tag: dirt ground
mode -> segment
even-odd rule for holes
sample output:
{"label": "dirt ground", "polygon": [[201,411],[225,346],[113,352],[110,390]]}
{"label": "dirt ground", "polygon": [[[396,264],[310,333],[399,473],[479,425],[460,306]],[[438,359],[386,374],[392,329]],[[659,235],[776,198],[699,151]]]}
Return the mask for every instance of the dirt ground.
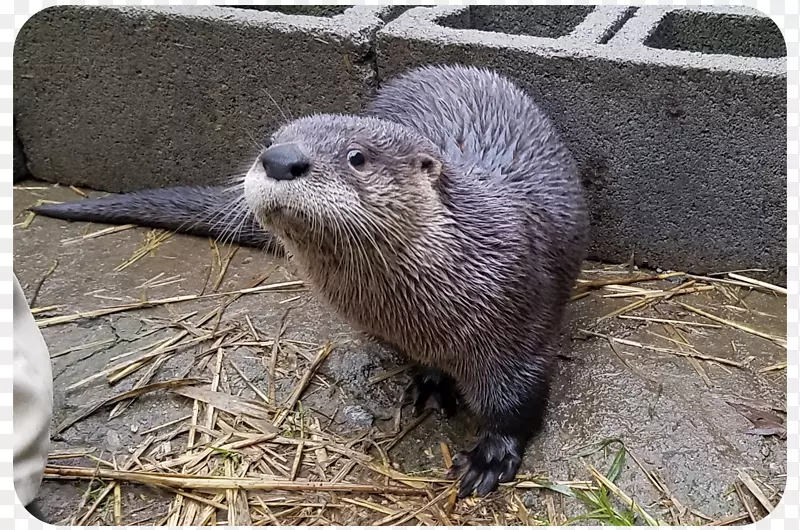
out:
{"label": "dirt ground", "polygon": [[[28,181],[15,188],[14,270],[33,306],[53,358],[55,409],[52,461],[37,501],[49,522],[94,524],[234,523],[281,524],[561,524],[589,512],[596,522],[647,521],[647,515],[670,524],[739,524],[763,517],[780,499],[786,472],[786,443],[781,434],[786,401],[785,345],[727,324],[729,320],[762,334],[786,338],[786,297],[732,283],[676,276],[661,280],[597,288],[572,303],[561,362],[545,431],[530,444],[519,479],[488,498],[451,502],[451,485],[442,478],[447,456],[471,443],[475,425],[464,411],[448,421],[432,413],[420,422],[399,405],[408,374],[394,370],[405,363],[354,331],[296,283],[243,295],[203,323],[201,318],[232,298],[221,293],[297,280],[292,264],[251,249],[214,248],[207,239],[174,235],[119,271],[154,233],[140,228],[64,242],[107,227],[37,217],[27,226],[25,208],[40,200],[80,200],[72,189]],[[258,487],[240,495],[231,489],[154,486],[139,474],[114,483],[112,470],[140,471],[147,467],[159,474],[221,475],[296,482],[298,492]],[[204,293],[200,298],[61,322],[45,319],[140,302]],[[110,403],[87,415],[85,409],[140,385],[175,380],[185,381],[146,392],[120,411]],[[587,263],[581,279],[622,281],[632,275],[625,267]],[[185,347],[165,350],[120,375],[120,371],[170,338]],[[265,442],[222,447],[236,432],[262,436]],[[372,485],[376,491],[319,491],[336,483]],[[199,390],[227,397],[212,416]],[[335,344],[307,383],[304,376],[327,343]],[[209,449],[189,465],[165,462]],[[111,471],[92,482],[75,476],[102,469]],[[639,300],[643,306],[608,318],[603,316]],[[302,386],[299,402],[286,411],[287,398]],[[243,398],[264,408],[242,414]],[[608,485],[592,475],[590,465],[607,477]],[[637,501],[631,515],[626,496]],[[663,295],[666,289],[679,289],[671,298]],[[195,453],[186,452],[192,436]],[[402,487],[391,494],[379,488]]]}

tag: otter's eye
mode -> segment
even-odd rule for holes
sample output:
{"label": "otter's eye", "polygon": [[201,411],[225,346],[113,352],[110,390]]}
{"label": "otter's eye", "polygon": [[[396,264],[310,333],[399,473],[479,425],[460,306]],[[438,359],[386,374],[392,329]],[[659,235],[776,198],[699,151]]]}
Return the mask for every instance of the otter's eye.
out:
{"label": "otter's eye", "polygon": [[355,169],[359,169],[365,165],[366,159],[364,155],[361,151],[356,150],[352,150],[348,152],[347,157],[349,164]]}

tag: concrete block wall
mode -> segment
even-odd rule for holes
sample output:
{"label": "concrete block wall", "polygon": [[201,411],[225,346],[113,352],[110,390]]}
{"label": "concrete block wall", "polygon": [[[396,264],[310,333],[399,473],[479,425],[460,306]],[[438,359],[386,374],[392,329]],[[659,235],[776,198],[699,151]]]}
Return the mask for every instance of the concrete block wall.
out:
{"label": "concrete block wall", "polygon": [[180,184],[219,182],[222,177],[244,171],[256,149],[255,143],[285,119],[314,112],[357,112],[378,82],[420,64],[456,62],[490,67],[515,78],[550,114],[578,159],[592,208],[592,258],[625,263],[633,253],[639,265],[705,272],[756,267],[769,268],[772,281],[786,281],[786,46],[779,30],[764,14],[745,8],[542,6],[440,6],[409,9],[358,7],[312,16],[229,8],[50,8],[33,17],[18,36],[15,52],[15,119],[31,172],[37,178],[113,191]]}
{"label": "concrete block wall", "polygon": [[[568,15],[589,7],[533,6],[515,22],[485,6],[414,9],[387,25],[378,34],[378,72],[385,79],[411,67],[432,62],[467,62],[487,66],[513,77],[547,109],[578,159],[592,206],[592,256],[623,263],[634,253],[638,262],[668,268],[710,271],[761,266],[772,269],[776,278],[786,278],[786,99],[785,44],[777,27],[769,19],[744,10],[687,10],[656,8],[596,8],[583,20]],[[517,31],[515,35],[491,32],[494,28]],[[524,27],[528,20],[545,20],[540,25]],[[551,14],[559,9],[567,11],[563,17]]]}
{"label": "concrete block wall", "polygon": [[28,158],[28,168],[37,178],[115,192],[155,186],[219,183],[220,178],[245,171],[258,151],[258,143],[287,118],[315,112],[357,112],[375,85],[373,38],[388,8],[355,7],[330,16],[307,16],[268,11],[220,7],[92,7],[73,6],[48,8],[31,17],[17,37],[14,53],[14,95],[17,130]]}

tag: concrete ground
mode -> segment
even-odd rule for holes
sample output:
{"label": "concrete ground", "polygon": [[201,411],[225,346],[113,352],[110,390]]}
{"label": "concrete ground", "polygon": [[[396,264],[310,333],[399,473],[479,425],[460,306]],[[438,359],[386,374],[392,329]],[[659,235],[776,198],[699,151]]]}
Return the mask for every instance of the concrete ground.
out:
{"label": "concrete ground", "polygon": [[[754,426],[732,402],[783,418],[786,400],[785,368],[765,369],[786,361],[786,349],[775,342],[694,314],[678,301],[768,334],[786,337],[786,297],[727,284],[698,281],[695,285],[709,289],[679,296],[624,315],[696,322],[707,326],[677,325],[670,329],[660,322],[615,317],[598,319],[640,297],[607,298],[627,287],[601,288],[573,302],[546,431],[529,446],[522,472],[561,481],[591,481],[587,461],[604,473],[612,464],[619,445],[586,456],[586,447],[612,439],[622,440],[629,453],[614,483],[655,517],[670,523],[746,522],[766,515],[762,503],[751,493],[753,483],[771,505],[778,503],[786,477],[786,441],[770,432],[745,433]],[[221,270],[209,241],[175,234],[150,253],[120,271],[114,271],[143,245],[149,230],[137,228],[66,244],[62,241],[105,228],[37,217],[26,227],[24,209],[39,200],[80,200],[74,190],[28,181],[15,188],[14,270],[30,300],[42,279],[33,307],[58,307],[35,315],[40,319],[141,301],[144,282],[166,284],[146,289],[148,299],[212,292]],[[320,420],[322,428],[346,437],[372,427],[374,433],[392,430],[407,375],[402,373],[373,384],[371,379],[404,363],[348,327],[306,291],[246,294],[226,309],[217,328],[254,329],[260,337],[274,338],[285,316],[282,340],[297,342],[279,349],[274,390],[279,403],[285,400],[321,345],[333,340],[337,344],[301,400],[304,411]],[[135,350],[178,334],[177,317],[197,312],[192,322],[220,305],[221,297],[195,300],[49,326],[42,330],[53,357],[55,396],[54,428],[88,404],[129,390],[143,375],[145,368],[111,386],[103,376],[72,389],[68,387],[138,354]],[[143,396],[111,420],[111,406],[104,407],[53,436],[53,453],[68,453],[91,448],[102,460],[122,462],[151,429],[192,415],[192,401],[173,393],[156,391]],[[432,414],[400,441],[389,455],[396,469],[406,473],[442,471],[442,441],[455,451],[470,443],[474,426],[463,412],[449,421]],[[228,347],[219,387],[232,394],[259,399],[231,366],[237,367],[253,386],[268,391],[270,347]],[[218,291],[236,291],[273,270],[265,285],[296,278],[290,263],[244,247],[233,255]],[[119,519],[124,524],[155,524],[165,516],[175,494],[151,487],[123,484]],[[86,502],[88,481],[46,479],[38,496],[42,512],[50,522],[69,522]],[[579,500],[543,489],[515,490],[533,521],[558,523],[592,510]],[[154,372],[153,382],[186,377],[212,378],[216,354],[208,345],[178,351]],[[584,279],[625,278],[624,268],[587,263]],[[650,289],[676,288],[677,278],[631,286]],[[95,522],[114,522],[113,509],[101,507],[93,516]],[[624,340],[613,345],[600,335],[585,335],[580,329]],[[407,413],[400,418],[401,428],[414,422]],[[223,264],[230,249],[219,246]],[[201,362],[200,348],[213,353]],[[741,472],[754,481],[741,484]],[[692,346],[676,345],[681,336]],[[333,514],[328,522],[345,522]],[[68,458],[56,464],[78,462]]]}

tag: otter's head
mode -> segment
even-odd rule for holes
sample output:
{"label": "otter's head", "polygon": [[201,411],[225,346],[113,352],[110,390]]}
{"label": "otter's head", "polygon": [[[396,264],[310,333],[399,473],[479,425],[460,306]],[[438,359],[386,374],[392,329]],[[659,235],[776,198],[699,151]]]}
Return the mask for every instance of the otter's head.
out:
{"label": "otter's head", "polygon": [[326,246],[343,248],[341,242],[353,238],[390,247],[403,244],[433,224],[443,208],[437,191],[444,167],[441,153],[429,140],[403,126],[375,118],[335,115],[316,115],[290,122],[274,134],[270,146],[263,150],[251,167],[245,179],[245,195],[248,206],[263,226],[275,232],[295,248]]}

